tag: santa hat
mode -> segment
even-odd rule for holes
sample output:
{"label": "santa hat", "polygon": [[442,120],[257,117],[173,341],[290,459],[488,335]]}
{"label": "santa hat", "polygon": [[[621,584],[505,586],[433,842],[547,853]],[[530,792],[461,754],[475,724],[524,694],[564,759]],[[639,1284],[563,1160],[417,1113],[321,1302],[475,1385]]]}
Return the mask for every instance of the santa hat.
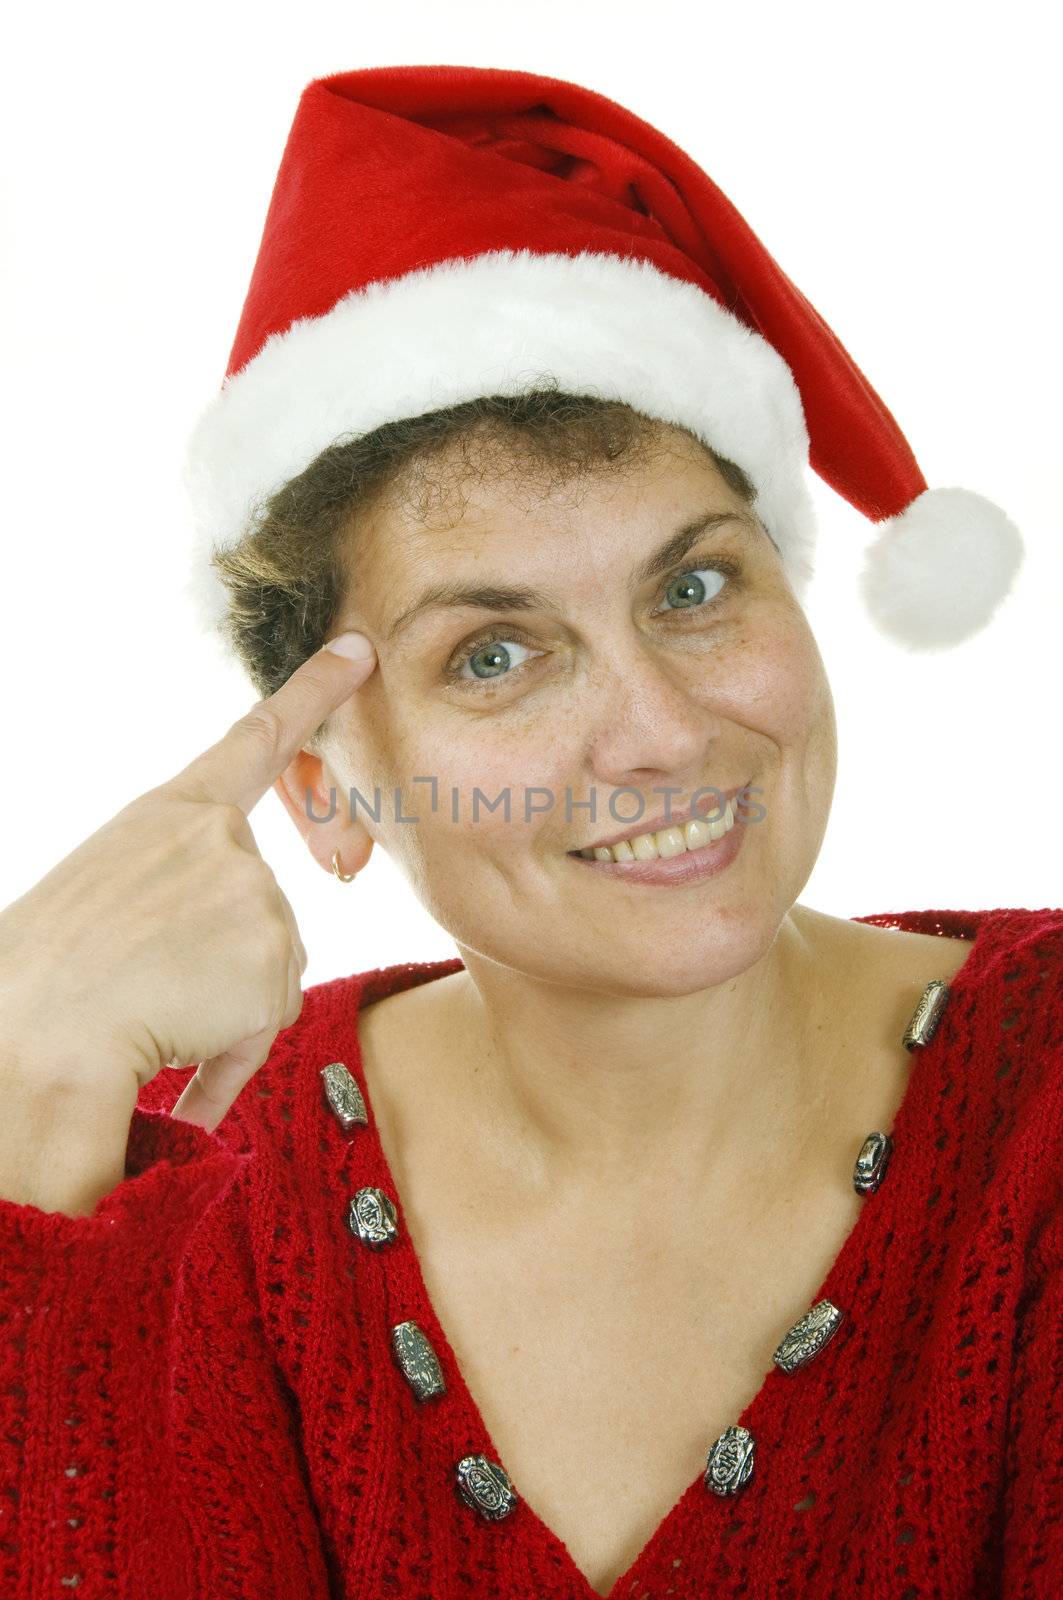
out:
{"label": "santa hat", "polygon": [[338,438],[487,394],[515,394],[544,379],[569,391],[622,400],[652,418],[681,426],[745,470],[758,491],[756,508],[800,600],[811,576],[815,529],[806,465],[876,525],[859,581],[863,602],[880,631],[910,649],[947,648],[980,631],[1010,587],[1023,558],[1022,536],[997,505],[963,487],[929,489],[898,424],[821,316],[788,278],[718,186],[669,138],[615,102],[576,84],[527,72],[454,66],[399,66],[341,72],[309,83],[301,94],[271,197],[258,255],[223,383],[192,431],[184,475],[196,529],[195,567],[187,587],[202,625],[220,636],[227,595],[209,552],[237,544],[258,506]]}

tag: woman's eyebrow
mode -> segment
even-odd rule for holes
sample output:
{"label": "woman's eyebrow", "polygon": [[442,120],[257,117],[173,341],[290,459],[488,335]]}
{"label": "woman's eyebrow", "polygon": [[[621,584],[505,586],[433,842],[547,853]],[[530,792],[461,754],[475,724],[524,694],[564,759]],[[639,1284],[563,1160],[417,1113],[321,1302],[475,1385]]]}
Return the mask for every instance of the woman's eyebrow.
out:
{"label": "woman's eyebrow", "polygon": [[[494,611],[539,610],[556,614],[559,609],[555,600],[541,591],[525,588],[508,588],[492,585],[467,586],[456,580],[431,586],[400,614],[383,636],[389,643],[419,615],[429,610],[469,607]],[[740,523],[753,532],[760,532],[760,524],[752,514],[739,511],[718,511],[707,513],[682,525],[639,566],[632,575],[632,588],[663,572],[681,559],[703,534],[715,531],[727,523]]]}

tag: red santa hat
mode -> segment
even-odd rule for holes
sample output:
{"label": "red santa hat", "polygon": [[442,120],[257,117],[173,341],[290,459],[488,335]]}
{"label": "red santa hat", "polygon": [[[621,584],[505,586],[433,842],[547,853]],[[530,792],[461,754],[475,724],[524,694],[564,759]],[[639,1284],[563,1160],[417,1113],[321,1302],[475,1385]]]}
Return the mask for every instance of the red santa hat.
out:
{"label": "red santa hat", "polygon": [[203,627],[219,633],[227,592],[210,564],[210,550],[236,544],[260,503],[338,438],[486,394],[514,394],[545,378],[567,390],[625,401],[652,418],[683,427],[744,469],[758,490],[756,508],[800,600],[812,574],[815,527],[806,466],[876,525],[859,580],[863,602],[879,631],[910,650],[950,647],[981,630],[1010,588],[1023,558],[1022,536],[997,505],[963,487],[929,489],[897,422],[827,324],[783,271],[713,180],[664,134],[605,96],[566,81],[521,71],[420,65],[361,69],[314,80],[301,94],[275,183],[252,278],[222,386],[191,432],[184,476],[196,528],[196,553],[188,589]]}

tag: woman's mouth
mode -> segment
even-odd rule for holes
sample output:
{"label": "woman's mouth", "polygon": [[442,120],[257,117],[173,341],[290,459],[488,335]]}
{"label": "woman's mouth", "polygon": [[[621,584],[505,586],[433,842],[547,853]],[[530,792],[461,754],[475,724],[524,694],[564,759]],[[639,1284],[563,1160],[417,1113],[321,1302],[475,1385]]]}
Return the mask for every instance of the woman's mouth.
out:
{"label": "woman's mouth", "polygon": [[746,829],[745,821],[737,817],[733,801],[728,798],[722,815],[709,821],[697,816],[684,824],[669,826],[652,833],[636,833],[613,845],[568,852],[570,859],[591,871],[622,878],[631,883],[658,884],[683,883],[720,873],[738,856]]}
{"label": "woman's mouth", "polygon": [[584,859],[619,862],[636,860],[647,861],[672,858],[688,852],[697,851],[709,843],[718,841],[735,826],[735,812],[732,801],[728,798],[723,814],[710,821],[698,816],[682,826],[670,825],[653,833],[637,833],[613,845],[588,848],[573,853]]}

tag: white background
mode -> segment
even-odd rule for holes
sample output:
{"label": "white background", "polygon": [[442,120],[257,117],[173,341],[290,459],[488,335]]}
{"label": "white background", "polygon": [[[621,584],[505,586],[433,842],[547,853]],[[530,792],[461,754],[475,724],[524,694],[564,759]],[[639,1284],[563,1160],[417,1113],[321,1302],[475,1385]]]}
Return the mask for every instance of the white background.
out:
{"label": "white background", "polygon": [[[839,781],[824,850],[801,901],[842,917],[896,909],[1063,905],[1059,807],[1061,643],[1058,171],[1057,57],[1043,0],[1000,6],[704,3],[363,4],[256,4],[22,6],[7,28],[2,87],[0,293],[7,372],[0,661],[5,752],[0,906],[14,899],[125,803],[211,744],[255,697],[237,667],[221,665],[183,596],[191,534],[178,476],[187,434],[224,375],[280,155],[302,87],[315,76],[358,67],[419,62],[521,68],[587,84],[655,124],[700,161],[841,339],[904,429],[930,486],[961,485],[994,499],[1023,530],[1028,556],[1017,587],[986,632],[950,653],[909,656],[879,638],[861,612],[854,580],[871,525],[812,474],[821,521],[819,572],[807,606],[836,695],[841,747]],[[256,837],[295,910],[310,957],[303,987],[342,973],[454,953],[382,852],[346,887],[315,866],[272,792],[252,814]]]}

